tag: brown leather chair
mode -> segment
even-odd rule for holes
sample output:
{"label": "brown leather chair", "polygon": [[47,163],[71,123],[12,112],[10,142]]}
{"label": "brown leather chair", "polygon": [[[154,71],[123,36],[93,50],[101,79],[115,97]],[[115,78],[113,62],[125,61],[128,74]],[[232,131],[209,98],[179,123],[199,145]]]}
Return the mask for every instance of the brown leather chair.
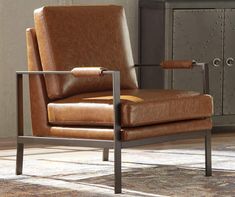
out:
{"label": "brown leather chair", "polygon": [[[211,175],[211,131],[212,125],[211,118],[213,111],[212,96],[191,91],[171,90],[144,90],[138,89],[135,68],[133,61],[128,29],[124,9],[119,6],[60,6],[58,7],[43,7],[35,11],[35,28],[27,29],[28,71],[17,71],[17,106],[18,126],[17,149],[17,161],[16,174],[22,174],[24,144],[31,143],[92,147],[104,148],[104,160],[108,160],[108,152],[110,148],[114,148],[115,185],[115,193],[121,193],[121,149],[125,148],[174,140],[198,137],[205,137],[206,173],[207,177]],[[31,110],[33,136],[24,136],[23,130],[23,86],[22,81],[23,75],[29,75]],[[151,65],[156,67],[161,66],[165,69],[190,69],[195,66],[201,66],[204,72],[205,94],[207,87],[206,78],[208,74],[206,64],[189,61],[166,61],[159,65]],[[143,68],[147,68],[146,64]]]}

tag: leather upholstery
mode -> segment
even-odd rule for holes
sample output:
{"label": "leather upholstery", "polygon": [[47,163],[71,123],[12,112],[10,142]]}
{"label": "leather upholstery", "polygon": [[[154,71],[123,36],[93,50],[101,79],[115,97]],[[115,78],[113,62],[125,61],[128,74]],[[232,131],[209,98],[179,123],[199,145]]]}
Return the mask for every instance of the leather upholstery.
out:
{"label": "leather upholstery", "polygon": [[[46,90],[45,85],[44,77],[41,75],[30,75],[29,78],[30,97],[31,111],[31,115],[32,125],[33,135],[41,136],[44,135],[48,135],[49,131],[48,121],[47,116],[47,105],[49,101]],[[31,71],[41,71],[42,69],[39,53],[38,48],[37,40],[35,30],[31,28],[32,29],[27,29],[26,34],[27,45],[28,63],[28,70]]]}
{"label": "leather upholstery", "polygon": [[[170,122],[210,117],[213,113],[212,98],[208,95],[202,95],[195,92],[171,90],[139,90],[122,90],[121,95],[121,125],[124,127],[132,127],[156,124]],[[100,92],[96,93],[92,93],[82,94],[48,103],[48,115],[50,124],[55,125],[61,125],[66,126],[70,125],[79,126],[77,125],[109,126],[113,126],[113,117],[112,92]]]}
{"label": "leather upholstery", "polygon": [[[190,132],[204,130],[208,130],[212,128],[212,122],[210,118],[206,118],[208,119],[204,119],[185,121],[181,121],[172,123],[152,125],[152,126],[139,127],[129,128],[122,128],[121,133],[121,141],[127,141],[148,138],[162,136],[174,134]],[[89,128],[69,127],[51,127],[50,136],[59,137],[83,138],[90,139],[94,139],[113,140],[113,129],[109,128]]]}
{"label": "leather upholstery", "polygon": [[82,67],[78,68],[77,67],[73,69],[71,70],[73,71],[71,71],[74,76],[77,77],[92,77],[103,76],[103,72],[107,70],[108,70],[108,69],[101,67],[86,67],[80,68]]}
{"label": "leather upholstery", "polygon": [[[130,70],[133,66],[129,37],[124,13],[122,8],[118,6],[102,6],[80,7],[76,6],[74,7],[48,7],[35,11],[35,20],[37,31],[37,38],[34,29],[27,29],[27,35],[28,70],[32,71],[51,70],[70,70],[79,65],[86,66],[90,65],[99,67],[103,66],[113,70],[117,69],[121,71],[122,86],[122,93],[121,120],[122,124],[121,137],[122,141],[140,139],[166,135],[210,129],[212,128],[212,123],[210,117],[212,113],[212,98],[208,95],[203,95],[193,92],[170,90],[136,90],[136,79],[133,75],[134,71]],[[78,79],[72,76],[53,76],[45,78],[41,75],[31,75],[29,79],[30,91],[31,111],[33,134],[35,136],[48,136],[113,140],[113,130],[111,126],[113,122],[112,100],[111,91],[103,91],[106,89],[111,89],[111,79],[103,76],[101,81],[98,77]],[[79,32],[87,36],[83,37],[77,36]],[[97,23],[98,18],[102,19],[102,23]],[[114,20],[117,16],[120,20]],[[55,98],[61,98],[55,102]],[[110,14],[110,18],[105,16]],[[39,47],[37,42],[39,38]],[[49,124],[48,116],[51,122]],[[87,74],[83,72],[83,76]],[[93,71],[90,75],[94,75]],[[66,97],[74,94],[74,96]],[[98,127],[94,125],[101,125]]]}
{"label": "leather upholstery", "polygon": [[[113,70],[120,70],[121,74],[121,89],[132,89],[137,88],[137,84],[131,47],[128,29],[126,20],[124,10],[121,6],[65,6],[49,7],[51,6],[38,9],[35,12],[35,24],[43,70],[71,70],[75,67],[86,67],[91,66],[104,67]],[[65,76],[54,75],[50,76],[45,76],[46,86],[49,99],[56,99],[80,93],[98,91],[111,90],[112,85],[111,76],[105,76],[101,78],[77,78],[67,75]]]}
{"label": "leather upholstery", "polygon": [[162,61],[161,64],[160,64],[163,69],[191,69],[193,66],[193,61],[189,60],[183,60],[185,61],[179,60],[170,60],[166,61]]}

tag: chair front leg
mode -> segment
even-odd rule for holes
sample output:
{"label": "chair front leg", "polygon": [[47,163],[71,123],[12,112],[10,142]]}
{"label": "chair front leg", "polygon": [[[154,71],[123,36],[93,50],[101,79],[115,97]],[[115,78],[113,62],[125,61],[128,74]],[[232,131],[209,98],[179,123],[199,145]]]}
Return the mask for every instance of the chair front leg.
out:
{"label": "chair front leg", "polygon": [[207,130],[209,131],[206,131],[205,140],[205,162],[206,176],[211,176],[212,174],[212,163],[211,159],[212,161],[211,156],[212,158],[211,153],[211,130]]}
{"label": "chair front leg", "polygon": [[113,98],[114,126],[113,124],[114,132],[114,170],[115,194],[121,193],[122,191],[122,182],[121,177],[122,179],[121,168],[121,150],[122,146],[121,135],[121,116],[120,109],[121,111],[120,92],[120,73],[119,71],[115,71],[112,75],[113,87]]}
{"label": "chair front leg", "polygon": [[115,143],[114,152],[114,177],[115,181],[114,179],[115,185],[115,194],[123,193],[122,192],[122,180],[121,163],[121,143],[120,141],[116,141]]}

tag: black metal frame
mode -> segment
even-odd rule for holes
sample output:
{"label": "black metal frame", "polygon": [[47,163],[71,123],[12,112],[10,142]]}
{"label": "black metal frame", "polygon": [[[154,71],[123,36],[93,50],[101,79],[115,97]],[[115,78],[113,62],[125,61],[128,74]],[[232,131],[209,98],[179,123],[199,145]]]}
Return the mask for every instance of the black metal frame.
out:
{"label": "black metal frame", "polygon": [[[126,148],[145,145],[177,140],[188,139],[196,138],[201,137],[205,138],[205,161],[206,176],[211,176],[212,172],[211,163],[211,131],[209,130],[186,133],[174,135],[170,135],[145,139],[129,141],[121,141],[121,137],[120,110],[120,75],[119,71],[104,71],[103,74],[106,75],[112,75],[113,89],[113,99],[114,121],[113,129],[114,133],[114,140],[98,140],[82,139],[70,138],[48,137],[44,137],[24,136],[24,128],[23,121],[24,123],[23,112],[23,75],[41,75],[56,74],[60,75],[71,74],[71,71],[16,71],[17,91],[17,145],[16,168],[16,174],[18,175],[22,174],[23,164],[24,144],[41,144],[60,145],[71,146],[90,147],[94,147],[103,148],[103,160],[108,161],[109,151],[110,148],[114,148],[114,171],[115,193],[122,193],[121,166],[121,152],[122,148]],[[208,79],[206,74],[204,74],[204,82],[206,88],[207,79]],[[201,64],[202,68],[207,72],[206,64]]]}
{"label": "black metal frame", "polygon": [[[203,74],[203,93],[205,94],[209,94],[209,65],[206,63],[199,63],[195,61],[193,61],[193,68],[196,67],[201,67]],[[157,68],[162,66],[159,64],[142,64],[140,65],[135,65],[134,67],[140,70],[140,74],[141,73],[141,69],[144,68],[155,68],[153,67]],[[142,80],[139,80],[139,87],[142,87],[140,86],[141,82],[140,81]]]}

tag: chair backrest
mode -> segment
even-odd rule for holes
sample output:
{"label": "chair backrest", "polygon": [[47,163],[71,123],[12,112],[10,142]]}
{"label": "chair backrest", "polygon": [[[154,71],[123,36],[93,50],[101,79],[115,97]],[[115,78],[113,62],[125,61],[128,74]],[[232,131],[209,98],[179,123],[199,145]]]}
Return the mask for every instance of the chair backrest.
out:
{"label": "chair backrest", "polygon": [[[120,70],[121,74],[121,89],[133,89],[137,88],[137,83],[133,60],[128,28],[124,10],[121,6],[50,6],[35,10],[34,19],[41,61],[43,70],[70,70],[75,67],[88,67],[92,66],[105,67],[111,70]],[[45,80],[48,97],[51,99],[57,99],[80,93],[110,90],[112,87],[111,76],[105,76],[101,78],[76,78],[72,76],[64,76],[54,75],[52,76],[45,76]]]}
{"label": "chair backrest", "polygon": [[[31,111],[31,117],[32,123],[33,135],[40,136],[46,136],[50,133],[50,129],[48,125],[47,110],[47,105],[49,101],[46,90],[44,77],[41,75],[30,75],[29,78],[30,97]],[[31,71],[41,71],[42,69],[38,47],[37,39],[35,29],[29,27],[26,31],[27,50],[28,64],[28,70]]]}

